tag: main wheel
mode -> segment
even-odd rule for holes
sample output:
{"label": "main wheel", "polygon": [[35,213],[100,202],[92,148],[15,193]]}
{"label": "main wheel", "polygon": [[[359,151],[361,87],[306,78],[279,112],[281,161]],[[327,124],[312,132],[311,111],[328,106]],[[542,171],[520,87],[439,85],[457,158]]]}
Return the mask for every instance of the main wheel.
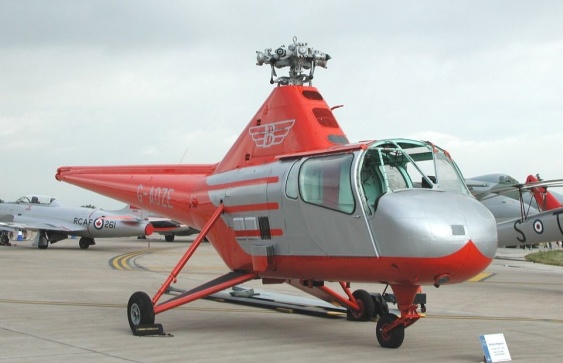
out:
{"label": "main wheel", "polygon": [[169,242],[173,242],[175,238],[175,235],[165,235],[165,241]]}
{"label": "main wheel", "polygon": [[[38,248],[41,249],[47,249],[49,244],[48,240],[47,240],[46,236],[42,235],[40,235],[38,241]],[[41,233],[43,232],[38,232]]]}
{"label": "main wheel", "polygon": [[376,326],[376,336],[379,343],[382,347],[387,348],[397,348],[401,346],[403,342],[404,338],[404,326],[400,325],[388,332],[386,334],[382,333],[382,329],[394,322],[398,317],[393,314],[383,314],[379,319]]}
{"label": "main wheel", "polygon": [[127,311],[128,321],[131,329],[135,334],[135,328],[140,325],[144,325],[146,324],[150,325],[154,324],[155,316],[152,301],[150,297],[146,293],[142,292],[135,292],[130,298],[128,304]]}
{"label": "main wheel", "polygon": [[95,244],[92,242],[94,242],[92,238],[85,237],[81,237],[79,241],[79,245],[81,249],[88,249],[90,245],[91,245]]}
{"label": "main wheel", "polygon": [[355,290],[353,295],[357,302],[360,308],[360,311],[354,311],[350,309],[347,310],[347,320],[354,321],[367,321],[371,320],[374,314],[375,309],[375,305],[372,297],[367,291],[363,290]]}

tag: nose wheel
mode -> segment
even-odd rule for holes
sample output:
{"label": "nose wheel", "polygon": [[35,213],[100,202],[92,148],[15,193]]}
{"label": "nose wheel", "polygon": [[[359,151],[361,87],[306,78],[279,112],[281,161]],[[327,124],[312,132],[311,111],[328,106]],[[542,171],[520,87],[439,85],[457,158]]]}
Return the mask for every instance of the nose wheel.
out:
{"label": "nose wheel", "polygon": [[387,332],[384,331],[384,329],[398,319],[398,316],[391,314],[383,314],[379,319],[376,326],[376,336],[379,343],[382,347],[387,348],[397,348],[401,346],[403,342],[405,333],[404,330],[405,329],[404,325],[399,325],[392,329]]}
{"label": "nose wheel", "polygon": [[397,348],[401,346],[404,340],[405,329],[416,322],[422,317],[417,311],[419,304],[423,306],[426,301],[424,294],[420,293],[420,286],[414,285],[406,285],[391,285],[394,293],[394,301],[402,314],[399,316],[386,312],[379,317],[376,327],[376,336],[380,345],[385,348]]}

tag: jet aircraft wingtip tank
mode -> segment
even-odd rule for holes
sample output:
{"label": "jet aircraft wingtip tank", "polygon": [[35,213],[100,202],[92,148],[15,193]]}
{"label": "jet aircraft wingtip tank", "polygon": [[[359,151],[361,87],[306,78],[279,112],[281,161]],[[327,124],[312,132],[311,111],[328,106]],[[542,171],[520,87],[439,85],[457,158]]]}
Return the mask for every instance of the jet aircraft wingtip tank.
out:
{"label": "jet aircraft wingtip tank", "polygon": [[[381,346],[395,349],[403,343],[404,329],[420,319],[419,309],[424,310],[418,298],[421,285],[440,285],[462,282],[479,273],[493,260],[497,244],[496,225],[493,215],[470,194],[456,165],[446,151],[428,142],[403,139],[382,140],[350,144],[318,90],[310,85],[316,66],[325,66],[330,57],[294,39],[292,46],[258,52],[258,64],[270,64],[272,71],[271,81],[278,84],[221,162],[210,165],[59,167],[56,178],[125,202],[195,227],[201,231],[152,299],[144,292],[133,293],[126,312],[133,334],[141,334],[141,328],[154,323],[155,315],[254,279],[262,279],[263,283],[287,283],[321,299],[348,308],[348,320],[365,321],[377,318],[376,336]],[[231,272],[182,293],[164,302],[160,301],[206,236]],[[388,284],[393,291],[400,315],[390,314],[382,294],[371,294],[363,290],[351,291],[350,285],[355,282]],[[275,68],[290,67],[289,76],[276,78]],[[342,292],[332,288],[328,284],[335,284]]]}

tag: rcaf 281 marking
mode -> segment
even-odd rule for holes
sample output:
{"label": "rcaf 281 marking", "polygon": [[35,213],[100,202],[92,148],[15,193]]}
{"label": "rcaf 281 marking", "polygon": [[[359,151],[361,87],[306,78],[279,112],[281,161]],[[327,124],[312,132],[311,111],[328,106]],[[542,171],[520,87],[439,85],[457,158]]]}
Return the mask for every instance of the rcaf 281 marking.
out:
{"label": "rcaf 281 marking", "polygon": [[144,200],[148,198],[148,202],[150,205],[154,205],[162,207],[167,208],[173,209],[173,205],[170,204],[170,200],[172,199],[172,194],[174,191],[174,189],[165,187],[157,186],[151,186],[150,189],[147,187],[145,188],[141,183],[137,188],[137,198],[139,203],[143,204]]}
{"label": "rcaf 281 marking", "polygon": [[101,230],[102,228],[109,229],[115,229],[116,227],[116,221],[113,221],[105,220],[102,218],[98,218],[94,219],[90,218],[79,218],[75,217],[73,221],[73,224],[77,225],[86,226],[93,224],[96,229]]}

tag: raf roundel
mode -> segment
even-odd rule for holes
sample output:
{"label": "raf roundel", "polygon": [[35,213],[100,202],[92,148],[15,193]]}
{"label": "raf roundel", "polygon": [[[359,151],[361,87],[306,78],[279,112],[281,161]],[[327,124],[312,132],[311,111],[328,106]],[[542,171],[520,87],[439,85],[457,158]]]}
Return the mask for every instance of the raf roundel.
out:
{"label": "raf roundel", "polygon": [[542,234],[544,230],[544,227],[542,221],[538,219],[539,220],[535,220],[533,225],[535,233]]}
{"label": "raf roundel", "polygon": [[102,218],[97,218],[94,222],[94,227],[99,230],[101,230],[103,228],[104,222]]}

